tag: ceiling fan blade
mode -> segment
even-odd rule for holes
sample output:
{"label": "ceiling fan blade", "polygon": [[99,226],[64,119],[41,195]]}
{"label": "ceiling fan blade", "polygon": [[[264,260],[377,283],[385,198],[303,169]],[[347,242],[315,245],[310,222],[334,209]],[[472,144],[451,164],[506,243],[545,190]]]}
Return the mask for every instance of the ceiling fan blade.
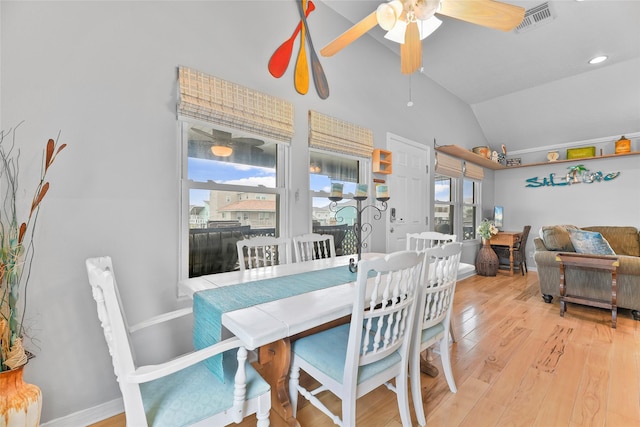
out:
{"label": "ceiling fan blade", "polygon": [[419,69],[422,61],[422,46],[420,38],[419,29],[415,21],[407,24],[405,35],[405,42],[401,46],[401,72],[404,74],[411,74]]}
{"label": "ceiling fan blade", "polygon": [[321,55],[327,57],[332,56],[367,32],[378,24],[377,20],[376,11],[375,11],[354,25],[320,50]]}
{"label": "ceiling fan blade", "polygon": [[504,31],[511,31],[521,23],[524,17],[525,9],[521,7],[509,4],[491,0],[441,0],[441,8],[437,13],[464,21],[483,26]]}

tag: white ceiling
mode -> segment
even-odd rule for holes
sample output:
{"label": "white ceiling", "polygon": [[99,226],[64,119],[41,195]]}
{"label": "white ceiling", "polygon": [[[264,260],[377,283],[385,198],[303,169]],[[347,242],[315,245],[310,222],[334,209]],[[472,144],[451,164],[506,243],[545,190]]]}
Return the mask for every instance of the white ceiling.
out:
{"label": "white ceiling", "polygon": [[[546,86],[554,82],[614,66],[640,58],[640,0],[635,0],[556,0],[548,2],[554,17],[551,21],[521,33],[499,31],[442,16],[443,23],[438,30],[422,42],[424,74],[472,106],[534,88]],[[344,25],[336,23],[336,36],[377,8],[381,1],[347,1],[323,0],[327,5],[348,20]],[[367,33],[383,46],[397,53],[399,62],[399,45],[384,39],[385,31],[377,27]],[[508,0],[504,2],[530,9],[545,2],[540,0],[536,1]],[[595,55],[609,55],[608,61],[598,65],[589,65],[587,61]],[[475,112],[485,132],[492,127],[482,122],[492,119]],[[348,55],[349,49],[357,48],[357,41],[336,55]],[[640,105],[639,101],[630,101],[633,106]],[[491,135],[486,135],[488,139],[496,139]],[[630,96],[640,97],[640,92]]]}
{"label": "white ceiling", "polygon": [[[597,67],[606,67],[640,56],[640,1],[588,0],[584,1],[565,0],[548,2],[555,18],[547,23],[522,33],[506,32],[487,28],[439,15],[443,22],[440,28],[423,42],[423,73],[471,105],[511,93],[592,70]],[[352,22],[356,22],[375,10],[382,1],[335,1],[327,0],[326,4]],[[377,27],[369,33],[381,43],[399,54],[399,45],[384,39],[385,31]],[[545,1],[520,1],[508,0],[504,2],[529,9]],[[609,55],[609,60],[602,64],[594,66],[587,63],[590,58],[602,54]]]}

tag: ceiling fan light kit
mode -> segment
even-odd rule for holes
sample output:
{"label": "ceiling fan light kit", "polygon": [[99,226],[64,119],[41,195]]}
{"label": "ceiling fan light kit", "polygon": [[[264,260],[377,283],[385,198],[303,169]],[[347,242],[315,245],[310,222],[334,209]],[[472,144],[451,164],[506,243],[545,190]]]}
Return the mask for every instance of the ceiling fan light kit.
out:
{"label": "ceiling fan light kit", "polygon": [[218,157],[228,157],[232,155],[233,151],[231,147],[223,145],[215,145],[211,147],[211,150],[214,155]]}
{"label": "ceiling fan light kit", "polygon": [[389,31],[394,27],[398,21],[401,15],[403,10],[403,6],[401,0],[394,0],[387,3],[383,3],[379,5],[376,11],[376,17],[378,24],[382,29]]}

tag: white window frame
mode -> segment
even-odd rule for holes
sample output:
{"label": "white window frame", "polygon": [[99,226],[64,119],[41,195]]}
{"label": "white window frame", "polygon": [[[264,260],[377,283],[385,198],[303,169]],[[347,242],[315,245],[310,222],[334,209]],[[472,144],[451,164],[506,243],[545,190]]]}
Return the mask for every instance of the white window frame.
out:
{"label": "white window frame", "polygon": [[[367,183],[371,181],[371,165],[372,163],[370,158],[355,156],[347,154],[314,148],[309,148],[309,155],[307,158],[307,166],[310,162],[310,158],[311,152],[321,153],[358,161],[358,183]],[[309,221],[308,222],[309,232],[311,232],[313,225],[313,198],[327,198],[327,202],[330,194],[329,192],[319,191],[314,191],[309,188]],[[369,193],[371,198],[372,190],[371,185],[369,185]],[[309,186],[310,188],[310,177],[311,173],[310,170],[308,174],[309,178]],[[346,199],[352,199],[355,194],[350,197],[343,197]],[[368,215],[368,211],[363,214]]]}
{"label": "white window frame", "polygon": [[[444,173],[436,173],[434,176],[433,202],[434,206],[434,222],[436,205],[448,205],[452,207],[454,211],[453,218],[453,229],[450,233],[458,236],[458,242],[470,242],[479,240],[474,229],[474,238],[465,240],[464,237],[464,228],[463,211],[465,206],[475,206],[475,222],[479,225],[482,202],[482,181],[468,178],[464,176],[457,177],[453,177]],[[445,176],[451,180],[451,202],[441,201],[435,199],[436,194],[435,189],[436,175]],[[464,203],[464,181],[472,181],[476,187],[476,199],[474,204]]]}
{"label": "white window frame", "polygon": [[[221,130],[239,132],[234,129],[226,129],[218,125],[194,120],[179,119],[178,124],[178,136],[180,144],[180,189],[179,220],[179,264],[178,268],[179,280],[188,279],[189,265],[189,206],[191,189],[229,191],[271,194],[278,195],[279,205],[277,209],[278,214],[277,223],[280,237],[289,237],[291,232],[290,228],[288,192],[286,190],[289,186],[289,167],[290,149],[289,145],[276,141],[277,145],[276,160],[276,188],[258,187],[251,187],[238,185],[220,184],[212,181],[198,182],[188,179],[188,124],[197,124],[210,126]],[[178,296],[185,296],[179,289]]]}
{"label": "white window frame", "polygon": [[[461,237],[458,241],[467,241],[478,240],[476,229],[480,221],[482,186],[482,181],[465,177],[463,176],[461,179],[460,191],[461,196],[460,198],[461,202],[460,223]],[[464,240],[464,227],[463,212],[464,208],[469,206],[475,207],[475,214],[473,232],[473,238]],[[472,203],[464,203],[464,185],[465,181],[472,182],[475,188],[475,201]]]}

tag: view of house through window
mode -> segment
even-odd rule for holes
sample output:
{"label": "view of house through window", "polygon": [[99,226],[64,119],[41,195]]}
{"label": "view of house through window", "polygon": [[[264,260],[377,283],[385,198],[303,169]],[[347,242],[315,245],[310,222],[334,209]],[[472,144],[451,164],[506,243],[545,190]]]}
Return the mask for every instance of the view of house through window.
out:
{"label": "view of house through window", "polygon": [[186,130],[182,133],[189,139],[186,143],[186,170],[182,175],[188,189],[188,206],[183,207],[189,211],[188,261],[189,277],[236,270],[238,266],[236,241],[259,235],[278,236],[280,195],[277,170],[278,158],[278,144],[258,138],[244,136],[201,125],[185,123]]}
{"label": "view of house through window", "polygon": [[454,227],[454,208],[455,196],[454,189],[455,179],[447,176],[436,174],[434,180],[434,231],[446,234],[455,234]]}
{"label": "view of house through window", "polygon": [[462,208],[463,236],[463,240],[476,239],[477,208],[479,200],[478,189],[479,184],[473,180],[463,179],[463,204]]}
{"label": "view of house through window", "polygon": [[[447,234],[455,234],[459,236],[459,240],[471,240],[476,238],[476,231],[478,206],[480,205],[480,198],[479,193],[480,183],[476,181],[464,178],[454,178],[439,174],[436,174],[434,180],[434,218],[435,216],[434,230],[440,232]],[[455,216],[460,214],[461,218]]]}
{"label": "view of house through window", "polygon": [[[356,239],[352,229],[356,219],[356,202],[353,198],[355,194],[356,185],[360,178],[359,160],[333,153],[310,151],[310,190],[312,198],[312,232],[320,234],[333,234],[335,243],[337,255],[357,254]],[[329,198],[332,183],[343,183],[343,200],[339,202],[336,207],[330,209],[330,202]],[[353,206],[354,208],[340,209],[346,206]]]}

